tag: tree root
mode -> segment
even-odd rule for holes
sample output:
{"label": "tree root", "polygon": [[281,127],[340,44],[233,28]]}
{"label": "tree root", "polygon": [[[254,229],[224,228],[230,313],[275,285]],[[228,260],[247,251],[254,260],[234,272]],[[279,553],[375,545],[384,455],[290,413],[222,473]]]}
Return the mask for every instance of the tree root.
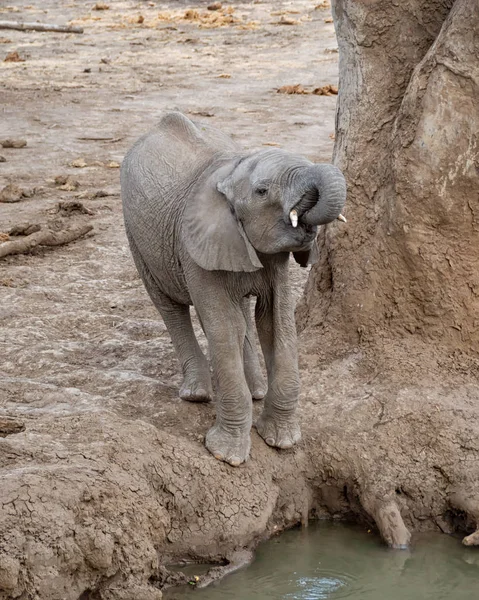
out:
{"label": "tree root", "polygon": [[406,549],[409,545],[411,534],[405,525],[396,502],[392,499],[387,497],[380,498],[364,494],[361,500],[363,506],[368,513],[374,520],[384,541],[392,548],[399,549]]}
{"label": "tree root", "polygon": [[8,241],[0,245],[0,258],[13,254],[21,254],[27,253],[35,247],[40,245],[49,246],[57,246],[67,244],[83,236],[94,228],[90,225],[83,225],[63,231],[55,232],[50,230],[38,231],[20,240]]}
{"label": "tree root", "polygon": [[453,506],[466,513],[471,518],[475,525],[476,530],[472,533],[463,538],[462,543],[466,546],[474,546],[479,545],[479,505],[476,499],[471,494],[467,494],[463,492],[455,492],[450,497],[450,501]]}
{"label": "tree root", "polygon": [[212,567],[205,575],[200,577],[196,587],[203,588],[231,573],[251,563],[254,557],[254,553],[249,550],[244,550],[233,553],[231,556],[228,556],[228,565]]}

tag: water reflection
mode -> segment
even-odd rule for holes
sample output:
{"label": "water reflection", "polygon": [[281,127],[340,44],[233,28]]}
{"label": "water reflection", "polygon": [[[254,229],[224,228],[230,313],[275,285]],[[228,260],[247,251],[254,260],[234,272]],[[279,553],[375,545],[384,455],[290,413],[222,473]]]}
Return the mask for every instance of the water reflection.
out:
{"label": "water reflection", "polygon": [[165,599],[226,600],[339,600],[350,598],[361,600],[473,600],[479,597],[479,548],[464,548],[459,539],[440,534],[422,534],[415,537],[411,551],[400,551],[387,549],[377,537],[359,528],[336,523],[326,522],[312,525],[309,529],[290,531],[260,546],[255,561],[248,567],[203,590],[182,590],[167,593]]}

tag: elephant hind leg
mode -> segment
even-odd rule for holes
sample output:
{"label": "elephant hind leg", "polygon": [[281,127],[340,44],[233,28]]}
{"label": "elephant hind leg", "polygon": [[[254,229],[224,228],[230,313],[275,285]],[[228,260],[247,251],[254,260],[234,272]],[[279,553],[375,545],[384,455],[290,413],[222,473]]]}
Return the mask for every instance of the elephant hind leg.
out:
{"label": "elephant hind leg", "polygon": [[179,394],[181,399],[193,402],[209,402],[212,398],[212,386],[209,365],[197,341],[192,325],[189,306],[175,302],[164,293],[143,259],[132,238],[128,236],[134,261],[148,293],[155,306],[161,315],[169,333],[178,359],[181,365],[183,376],[183,381]]}
{"label": "elephant hind leg", "polygon": [[250,298],[243,298],[242,308],[246,323],[246,331],[243,356],[244,364],[245,377],[252,396],[253,400],[262,400],[266,394],[267,389],[267,385],[261,369],[254,332],[254,323],[251,315]]}
{"label": "elephant hind leg", "polygon": [[165,297],[157,307],[165,323],[175,348],[176,353],[181,365],[183,376],[183,382],[179,394],[181,399],[193,402],[209,402],[212,398],[212,385],[208,362],[198,344],[192,325],[189,306],[178,304]]}

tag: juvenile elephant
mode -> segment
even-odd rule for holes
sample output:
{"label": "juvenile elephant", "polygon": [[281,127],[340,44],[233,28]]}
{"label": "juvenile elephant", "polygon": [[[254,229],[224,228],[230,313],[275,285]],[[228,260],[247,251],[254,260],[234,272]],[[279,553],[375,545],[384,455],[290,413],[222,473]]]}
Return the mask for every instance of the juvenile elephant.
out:
{"label": "juvenile elephant", "polygon": [[[135,263],[152,300],[162,316],[170,335],[183,371],[181,398],[191,401],[209,401],[213,393],[208,362],[199,347],[191,323],[189,306],[194,304],[208,342],[217,392],[216,422],[206,435],[206,447],[217,458],[237,467],[249,457],[252,419],[252,399],[265,396],[263,413],[254,426],[268,445],[288,449],[302,436],[295,415],[299,391],[295,321],[288,274],[289,252],[304,266],[314,260],[317,226],[340,218],[346,195],[345,179],[338,168],[328,164],[314,164],[305,158],[277,149],[246,153],[219,130],[190,120],[180,113],[172,112],[165,115],[151,132],[141,138],[126,155],[121,170],[121,187],[126,230]],[[256,296],[255,321],[266,364],[268,383],[266,390],[256,352],[249,308],[249,296]]]}

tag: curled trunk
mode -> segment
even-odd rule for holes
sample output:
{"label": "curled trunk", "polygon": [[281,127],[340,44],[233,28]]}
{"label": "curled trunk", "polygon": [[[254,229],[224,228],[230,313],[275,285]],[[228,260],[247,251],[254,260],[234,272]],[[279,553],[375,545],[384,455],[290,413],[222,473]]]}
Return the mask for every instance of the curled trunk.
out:
{"label": "curled trunk", "polygon": [[299,217],[300,221],[308,225],[316,226],[328,223],[337,219],[343,209],[346,199],[346,183],[344,177],[339,169],[333,165],[323,164],[318,164],[308,169],[307,174],[301,186],[301,199],[298,205]]}

